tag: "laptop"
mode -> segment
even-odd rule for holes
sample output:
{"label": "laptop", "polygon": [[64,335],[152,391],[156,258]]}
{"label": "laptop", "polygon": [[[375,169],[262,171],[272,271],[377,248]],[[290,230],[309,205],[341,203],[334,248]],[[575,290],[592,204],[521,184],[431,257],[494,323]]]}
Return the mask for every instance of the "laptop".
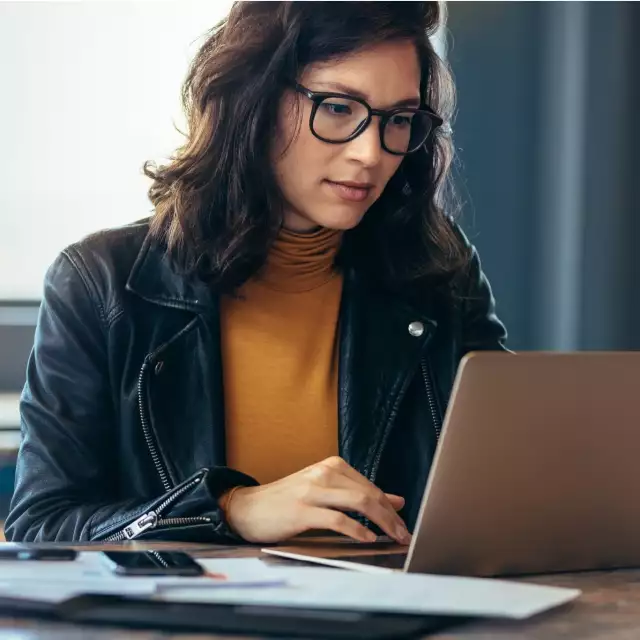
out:
{"label": "laptop", "polygon": [[369,571],[395,571],[474,576],[505,576],[640,566],[640,352],[512,353],[485,352],[466,355],[459,367],[441,436],[424,493],[410,548],[386,543],[344,543],[321,547],[304,542],[266,549],[264,553],[296,560]]}

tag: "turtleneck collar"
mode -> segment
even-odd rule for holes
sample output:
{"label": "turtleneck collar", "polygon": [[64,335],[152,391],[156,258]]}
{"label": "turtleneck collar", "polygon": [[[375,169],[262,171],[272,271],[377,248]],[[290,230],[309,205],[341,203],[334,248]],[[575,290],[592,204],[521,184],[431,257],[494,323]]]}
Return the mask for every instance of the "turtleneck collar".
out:
{"label": "turtleneck collar", "polygon": [[341,242],[343,231],[323,228],[307,233],[300,233],[282,228],[270,251],[265,265],[258,278],[259,282],[274,290],[291,293],[309,291],[320,287],[335,276],[334,261]]}

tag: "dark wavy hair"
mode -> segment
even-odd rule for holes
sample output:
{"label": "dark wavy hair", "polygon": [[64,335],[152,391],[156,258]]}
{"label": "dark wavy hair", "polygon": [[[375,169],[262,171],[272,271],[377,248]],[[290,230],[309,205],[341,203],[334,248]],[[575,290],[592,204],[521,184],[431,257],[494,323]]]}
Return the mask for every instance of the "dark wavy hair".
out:
{"label": "dark wavy hair", "polygon": [[182,98],[188,124],[185,142],[164,167],[145,162],[144,173],[153,180],[148,194],[155,208],[150,232],[164,246],[179,267],[231,293],[260,270],[282,223],[283,204],[269,157],[280,100],[284,92],[308,64],[334,59],[385,41],[409,40],[415,43],[421,66],[421,100],[444,119],[445,125],[435,130],[422,150],[405,157],[377,202],[373,204],[357,227],[346,232],[338,259],[343,264],[358,264],[389,287],[401,287],[419,278],[448,279],[468,263],[468,251],[451,223],[456,201],[450,174],[453,151],[450,129],[455,97],[452,75],[435,51],[430,39],[444,20],[444,6],[436,2],[235,2],[228,16],[211,30],[193,61],[183,87]]}

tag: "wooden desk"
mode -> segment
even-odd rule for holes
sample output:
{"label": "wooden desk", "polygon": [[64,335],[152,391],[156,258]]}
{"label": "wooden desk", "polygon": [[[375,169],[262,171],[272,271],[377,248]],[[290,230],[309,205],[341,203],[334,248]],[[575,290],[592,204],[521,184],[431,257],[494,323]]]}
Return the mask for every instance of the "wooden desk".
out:
{"label": "wooden desk", "polygon": [[[429,637],[440,640],[635,640],[640,639],[640,570],[632,570],[558,575],[534,578],[530,582],[582,589],[584,595],[575,603],[524,622],[480,622],[455,628]],[[177,634],[154,631],[139,631],[78,626],[40,621],[0,618],[0,640],[79,640],[85,638],[123,640],[156,640],[167,638],[175,640],[194,640],[198,638],[220,639],[232,637],[201,634]],[[258,547],[229,547],[160,543],[156,544],[128,543],[125,547],[130,550],[151,548],[162,549],[184,549],[198,557],[255,557],[260,555]],[[123,548],[123,545],[90,545],[76,548],[94,550],[110,548]]]}

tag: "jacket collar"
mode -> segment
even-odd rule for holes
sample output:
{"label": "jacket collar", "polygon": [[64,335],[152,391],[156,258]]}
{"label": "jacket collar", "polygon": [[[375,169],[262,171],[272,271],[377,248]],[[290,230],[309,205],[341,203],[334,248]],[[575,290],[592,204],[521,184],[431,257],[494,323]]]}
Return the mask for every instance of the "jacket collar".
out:
{"label": "jacket collar", "polygon": [[170,258],[164,248],[160,246],[147,234],[131,270],[126,286],[127,290],[132,292],[149,302],[167,307],[187,310],[199,313],[209,313],[217,308],[217,297],[213,294],[210,286],[193,276],[189,276],[178,273],[175,264]]}
{"label": "jacket collar", "polygon": [[[126,289],[148,301],[163,306],[188,310],[197,312],[210,311],[218,307],[216,292],[208,285],[194,276],[187,276],[178,272],[174,263],[163,248],[147,234],[142,244],[127,280]],[[400,315],[404,321],[408,318],[420,321],[434,328],[437,324],[434,311],[435,305],[432,297],[424,296],[420,304],[411,303],[391,294],[384,293],[354,268],[348,268],[344,274],[345,288],[345,297],[349,303],[353,294],[358,294],[351,304],[343,305],[343,312],[353,312],[359,306],[373,303],[377,305],[380,318]]]}

